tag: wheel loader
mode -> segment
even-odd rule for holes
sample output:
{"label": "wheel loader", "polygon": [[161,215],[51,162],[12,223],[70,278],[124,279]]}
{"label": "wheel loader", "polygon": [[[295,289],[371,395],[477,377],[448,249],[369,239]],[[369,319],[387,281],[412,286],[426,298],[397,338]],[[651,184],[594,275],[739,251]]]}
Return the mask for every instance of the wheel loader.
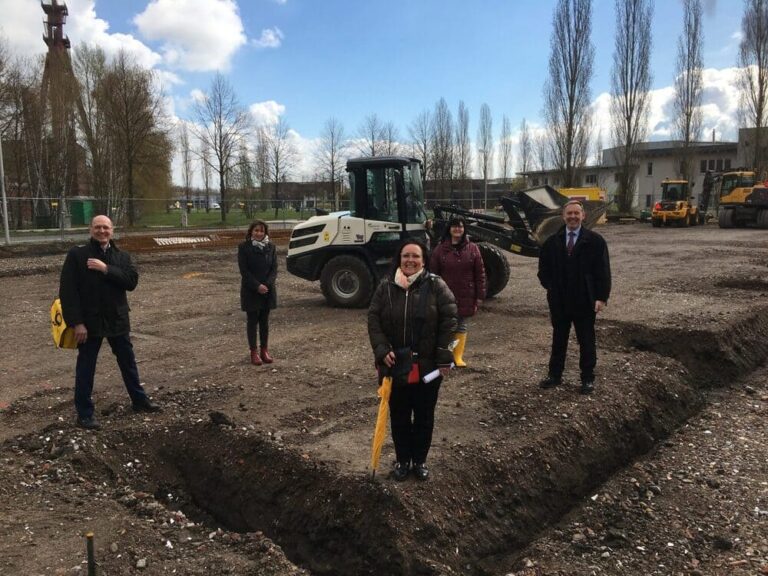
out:
{"label": "wheel loader", "polygon": [[662,183],[662,199],[655,203],[651,215],[652,227],[660,227],[664,225],[691,226],[705,222],[698,206],[694,204],[694,198],[691,192],[688,180],[675,180],[665,179]]}
{"label": "wheel loader", "polygon": [[[290,273],[311,281],[319,281],[325,298],[331,306],[350,308],[367,306],[378,281],[389,269],[399,243],[406,237],[418,236],[435,246],[453,215],[460,215],[465,219],[467,236],[477,243],[482,255],[487,277],[487,297],[493,297],[504,289],[510,277],[510,267],[505,252],[537,258],[542,243],[563,225],[561,211],[569,199],[548,186],[529,189],[500,200],[506,217],[478,213],[455,206],[434,206],[432,218],[425,211],[423,183],[420,160],[408,157],[367,157],[351,159],[347,163],[350,187],[350,210],[329,213],[321,212],[293,228],[288,250],[287,268]],[[606,205],[603,201],[585,201],[585,226],[590,227],[605,213]]]}

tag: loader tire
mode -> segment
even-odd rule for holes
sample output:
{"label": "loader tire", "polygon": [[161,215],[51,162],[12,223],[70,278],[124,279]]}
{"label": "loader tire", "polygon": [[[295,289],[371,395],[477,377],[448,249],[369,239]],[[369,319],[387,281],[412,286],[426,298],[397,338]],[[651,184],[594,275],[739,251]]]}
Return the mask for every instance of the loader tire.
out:
{"label": "loader tire", "polygon": [[356,256],[346,255],[340,255],[334,257],[325,264],[321,274],[321,285],[322,291],[329,305],[342,308],[361,308],[368,305],[373,294],[374,286],[374,278],[372,273],[365,262]]}
{"label": "loader tire", "polygon": [[733,228],[735,224],[734,219],[734,210],[728,209],[720,208],[718,212],[718,223],[720,228]]}
{"label": "loader tire", "polygon": [[486,276],[486,298],[492,298],[503,290],[506,286],[509,280],[510,274],[510,265],[503,251],[497,247],[486,243],[477,243],[482,257]]}
{"label": "loader tire", "polygon": [[662,222],[661,218],[652,218],[652,226],[657,228],[662,226]]}
{"label": "loader tire", "polygon": [[768,228],[768,209],[763,209],[758,212],[757,223],[760,228]]}

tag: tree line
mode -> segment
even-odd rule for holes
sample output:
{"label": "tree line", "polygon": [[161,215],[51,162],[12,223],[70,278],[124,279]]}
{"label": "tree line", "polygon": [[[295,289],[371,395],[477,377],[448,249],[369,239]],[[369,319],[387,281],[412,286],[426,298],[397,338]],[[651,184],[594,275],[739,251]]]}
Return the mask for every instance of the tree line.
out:
{"label": "tree line", "polygon": [[[234,200],[267,199],[281,200],[281,185],[292,176],[300,157],[290,127],[281,115],[276,122],[257,125],[225,76],[216,73],[209,88],[193,101],[193,117],[174,126],[165,114],[164,97],[156,74],[140,66],[123,51],[109,62],[102,49],[82,45],[70,62],[68,52],[49,53],[47,58],[12,60],[6,47],[0,44],[0,132],[6,153],[7,178],[12,197],[23,197],[35,215],[50,216],[55,204],[46,200],[75,196],[76,180],[85,181],[101,212],[122,211],[128,225],[135,223],[138,198],[171,199],[171,161],[175,153],[181,161],[181,192],[189,199],[201,191],[192,182],[200,180],[208,208],[212,191],[217,189],[222,222]],[[483,206],[487,206],[488,183],[494,175],[506,185],[523,186],[512,174],[553,169],[563,187],[581,186],[585,167],[592,163],[601,164],[602,133],[594,134],[591,92],[595,51],[592,41],[592,0],[558,0],[553,12],[548,74],[542,90],[543,126],[534,129],[524,117],[517,130],[514,156],[511,120],[504,114],[496,135],[489,105],[481,105],[473,148],[469,110],[461,99],[454,114],[444,97],[412,119],[403,138],[395,124],[370,113],[349,136],[342,122],[332,116],[326,121],[313,155],[314,180],[325,182],[334,207],[342,205],[344,161],[351,156],[410,155],[420,159],[435,197],[450,198],[469,187],[474,172],[483,178]],[[614,0],[616,27],[611,75],[609,140],[618,184],[616,198],[619,211],[630,212],[633,203],[638,147],[647,138],[650,103],[653,0]],[[693,150],[702,135],[702,0],[683,0],[683,18],[677,44],[673,133],[678,145],[681,178],[693,177]],[[756,128],[751,161],[757,171],[768,167],[764,133],[768,110],[768,0],[745,0],[739,55],[740,126]],[[11,214],[20,221],[27,212],[19,208]]]}

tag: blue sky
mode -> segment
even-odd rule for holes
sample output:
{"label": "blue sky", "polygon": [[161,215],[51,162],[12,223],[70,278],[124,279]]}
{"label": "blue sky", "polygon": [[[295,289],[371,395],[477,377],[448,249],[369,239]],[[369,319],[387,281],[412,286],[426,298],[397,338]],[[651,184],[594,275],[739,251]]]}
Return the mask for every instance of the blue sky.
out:
{"label": "blue sky", "polygon": [[[503,114],[508,116],[515,132],[524,118],[535,127],[540,124],[542,86],[546,78],[552,15],[556,1],[481,0],[70,0],[67,32],[75,48],[80,41],[98,44],[111,54],[122,46],[160,73],[172,116],[189,121],[192,94],[208,88],[212,74],[219,69],[231,82],[242,104],[251,108],[257,120],[269,122],[281,114],[294,131],[297,144],[307,159],[325,121],[332,115],[343,123],[348,136],[354,136],[365,117],[375,112],[382,121],[395,123],[404,142],[408,138],[408,126],[420,112],[430,109],[443,96],[455,115],[460,99],[469,109],[471,138],[475,138],[480,107],[485,101],[491,108],[497,140]],[[743,4],[741,0],[704,0],[704,58],[707,88],[705,121],[708,139],[714,127],[717,139],[736,139],[734,70]],[[682,24],[682,3],[678,0],[656,0],[654,16],[652,65],[654,96],[652,139],[667,138],[677,42]],[[593,0],[593,37],[596,53],[592,95],[607,146],[607,104],[615,29],[614,0]],[[10,48],[18,54],[42,53],[45,47],[41,39],[43,13],[37,0],[0,0],[5,16],[0,26]],[[301,169],[310,170],[307,160]]]}

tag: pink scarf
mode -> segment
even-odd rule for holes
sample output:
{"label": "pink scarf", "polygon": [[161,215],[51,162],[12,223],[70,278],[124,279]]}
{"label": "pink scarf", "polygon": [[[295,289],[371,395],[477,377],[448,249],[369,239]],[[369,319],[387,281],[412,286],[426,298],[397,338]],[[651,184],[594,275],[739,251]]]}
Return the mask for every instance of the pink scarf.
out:
{"label": "pink scarf", "polygon": [[398,285],[402,288],[407,291],[416,279],[421,275],[424,270],[423,268],[418,272],[411,275],[412,276],[407,276],[402,272],[401,268],[398,267],[396,271],[394,281]]}

